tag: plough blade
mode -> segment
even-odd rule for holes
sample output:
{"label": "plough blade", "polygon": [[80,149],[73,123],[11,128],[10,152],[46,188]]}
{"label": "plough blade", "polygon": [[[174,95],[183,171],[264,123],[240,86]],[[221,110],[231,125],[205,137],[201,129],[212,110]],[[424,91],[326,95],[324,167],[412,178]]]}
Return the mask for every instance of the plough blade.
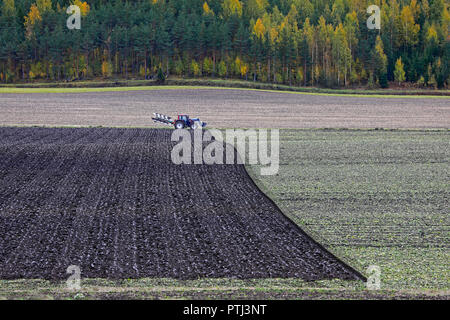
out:
{"label": "plough blade", "polygon": [[173,125],[173,121],[171,117],[161,114],[157,113],[153,113],[154,117],[151,119],[155,122],[156,122],[168,125]]}

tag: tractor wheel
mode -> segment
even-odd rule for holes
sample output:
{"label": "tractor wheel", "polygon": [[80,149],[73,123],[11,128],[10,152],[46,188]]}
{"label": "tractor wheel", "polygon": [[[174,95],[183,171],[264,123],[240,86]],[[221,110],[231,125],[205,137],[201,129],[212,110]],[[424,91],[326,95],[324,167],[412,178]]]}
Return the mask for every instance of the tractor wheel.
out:
{"label": "tractor wheel", "polygon": [[175,125],[175,129],[183,129],[185,126],[184,122],[180,120],[178,120],[177,122],[176,120],[174,127]]}
{"label": "tractor wheel", "polygon": [[196,121],[192,123],[191,128],[192,129],[196,129],[202,127],[198,124],[200,123]]}

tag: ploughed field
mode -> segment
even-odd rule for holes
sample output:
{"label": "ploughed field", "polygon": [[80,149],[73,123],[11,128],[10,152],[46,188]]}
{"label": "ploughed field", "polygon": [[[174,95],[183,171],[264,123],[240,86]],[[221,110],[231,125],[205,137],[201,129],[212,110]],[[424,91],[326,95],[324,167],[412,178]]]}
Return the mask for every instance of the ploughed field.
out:
{"label": "ploughed field", "polygon": [[0,125],[13,126],[17,125],[80,126],[128,126],[137,127],[160,126],[151,121],[152,112],[156,112],[174,116],[179,113],[183,113],[199,117],[211,127],[220,128],[450,128],[450,109],[449,98],[403,97],[399,98],[385,97],[337,96],[324,95],[298,94],[286,92],[271,92],[251,90],[225,89],[182,89],[156,89],[140,91],[65,93],[12,93],[0,94]]}
{"label": "ploughed field", "polygon": [[7,279],[27,278],[67,279],[66,268],[71,265],[80,265],[82,278],[140,278],[147,277],[193,279],[201,277],[216,278],[299,278],[310,280],[338,278],[343,279],[362,279],[361,275],[335,257],[309,237],[280,211],[273,202],[260,191],[248,175],[243,165],[174,165],[170,159],[170,151],[175,142],[170,141],[172,131],[159,129],[55,128],[5,128],[0,128],[0,278]]}

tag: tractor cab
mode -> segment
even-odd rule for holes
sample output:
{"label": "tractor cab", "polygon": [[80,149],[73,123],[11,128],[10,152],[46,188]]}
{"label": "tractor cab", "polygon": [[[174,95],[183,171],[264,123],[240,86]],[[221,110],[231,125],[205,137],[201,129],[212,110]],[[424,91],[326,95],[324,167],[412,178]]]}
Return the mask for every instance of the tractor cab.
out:
{"label": "tractor cab", "polygon": [[178,117],[176,121],[175,122],[175,128],[178,129],[189,128],[193,126],[194,124],[194,123],[191,119],[190,120],[188,115],[178,115]]}
{"label": "tractor cab", "polygon": [[178,115],[178,120],[180,120],[186,123],[186,124],[189,123],[189,116],[187,115]]}

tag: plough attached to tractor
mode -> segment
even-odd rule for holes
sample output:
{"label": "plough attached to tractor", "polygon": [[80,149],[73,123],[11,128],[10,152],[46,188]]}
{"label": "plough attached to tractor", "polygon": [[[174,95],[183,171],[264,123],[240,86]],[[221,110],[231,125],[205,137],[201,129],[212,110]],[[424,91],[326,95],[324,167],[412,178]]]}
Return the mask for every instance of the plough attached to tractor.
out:
{"label": "plough attached to tractor", "polygon": [[172,125],[177,129],[192,128],[190,129],[202,128],[206,126],[206,123],[201,121],[199,118],[191,118],[190,119],[188,115],[178,115],[177,119],[172,119],[171,117],[157,113],[153,113],[154,117],[151,119],[155,122],[168,125]]}

